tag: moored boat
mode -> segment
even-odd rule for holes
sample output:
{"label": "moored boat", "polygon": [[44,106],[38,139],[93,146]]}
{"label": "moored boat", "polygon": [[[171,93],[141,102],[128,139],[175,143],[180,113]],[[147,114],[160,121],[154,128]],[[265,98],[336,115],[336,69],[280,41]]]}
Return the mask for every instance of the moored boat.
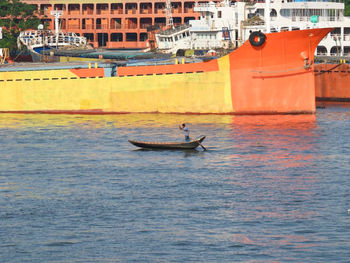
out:
{"label": "moored boat", "polygon": [[201,143],[205,138],[207,136],[202,136],[197,139],[186,142],[150,142],[140,141],[128,140],[130,143],[136,146],[142,148],[153,149],[157,149],[180,150],[196,149],[198,146],[202,146],[205,151],[205,149],[201,144]]}
{"label": "moored boat", "polygon": [[31,55],[34,62],[42,61],[43,55],[45,51],[53,52],[53,51],[64,48],[75,48],[86,49],[87,41],[85,37],[79,36],[73,32],[64,32],[60,30],[59,23],[59,17],[64,13],[61,11],[52,11],[51,13],[55,18],[55,31],[45,30],[43,25],[39,25],[37,30],[28,30],[22,31],[18,37],[17,41],[18,46],[20,47],[24,46],[28,49]]}
{"label": "moored boat", "polygon": [[[316,101],[322,102],[350,102],[350,91],[349,87],[350,79],[350,64],[342,63],[336,63],[324,63],[315,65],[315,84],[316,88],[315,93],[316,97]],[[342,61],[346,61],[343,58]]]}
{"label": "moored boat", "polygon": [[258,38],[252,38],[230,54],[210,61],[194,63],[176,63],[163,65],[124,66],[118,67],[111,64],[107,67],[98,63],[88,67],[55,64],[35,66],[31,65],[15,66],[0,66],[0,112],[53,113],[90,113],[99,114],[122,113],[148,113],[152,112],[167,113],[236,114],[298,114],[315,112],[315,86],[313,66],[315,48],[318,44],[332,29],[324,28],[272,33],[266,34],[263,42]]}

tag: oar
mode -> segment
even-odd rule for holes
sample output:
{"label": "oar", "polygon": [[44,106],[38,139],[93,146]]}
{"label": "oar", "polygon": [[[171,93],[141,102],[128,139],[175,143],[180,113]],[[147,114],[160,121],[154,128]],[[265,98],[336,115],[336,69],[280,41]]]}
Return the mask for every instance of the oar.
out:
{"label": "oar", "polygon": [[208,150],[201,144],[202,143],[198,141],[199,145],[204,149],[204,151]]}

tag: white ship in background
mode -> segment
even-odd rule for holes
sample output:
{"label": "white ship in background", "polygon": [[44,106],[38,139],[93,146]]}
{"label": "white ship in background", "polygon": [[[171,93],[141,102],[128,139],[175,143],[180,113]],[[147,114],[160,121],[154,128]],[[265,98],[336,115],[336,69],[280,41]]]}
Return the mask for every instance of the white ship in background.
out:
{"label": "white ship in background", "polygon": [[87,41],[85,37],[79,36],[72,32],[64,32],[60,30],[59,21],[59,17],[64,13],[61,11],[55,11],[57,10],[51,12],[52,15],[55,16],[55,31],[53,32],[50,30],[44,30],[43,25],[39,25],[38,30],[28,30],[20,32],[20,34],[17,40],[18,47],[25,46],[29,50],[33,58],[33,61],[41,61],[43,51],[48,51],[66,47],[75,47],[86,48]]}
{"label": "white ship in background", "polygon": [[[321,41],[317,49],[317,55],[338,56],[350,56],[350,17],[344,17],[344,5],[341,1],[317,0],[280,0],[270,1],[238,2],[232,3],[227,0],[217,3],[212,2],[205,4],[201,3],[195,5],[195,11],[199,12],[201,15],[199,20],[192,20],[189,25],[176,28],[171,28],[156,34],[156,38],[159,50],[170,53],[175,53],[180,49],[203,49],[234,48],[239,46],[248,39],[251,33],[255,31],[268,32],[274,32],[286,30],[298,30],[302,29],[334,27],[333,31]],[[269,15],[267,10],[270,10]]]}

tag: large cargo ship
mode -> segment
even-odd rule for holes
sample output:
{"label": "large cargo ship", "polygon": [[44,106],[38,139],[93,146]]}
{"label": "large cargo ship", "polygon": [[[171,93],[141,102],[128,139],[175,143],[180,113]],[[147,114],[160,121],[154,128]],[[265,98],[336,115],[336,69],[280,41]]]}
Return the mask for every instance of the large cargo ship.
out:
{"label": "large cargo ship", "polygon": [[177,64],[161,65],[127,66],[123,67],[100,65],[85,68],[80,64],[73,65],[57,64],[44,64],[19,66],[15,64],[0,66],[0,112],[49,113],[128,113],[132,112],[189,113],[238,114],[288,114],[315,113],[314,53],[318,43],[333,29],[325,28],[264,34],[260,32],[254,32],[248,41],[228,55],[205,62]]}

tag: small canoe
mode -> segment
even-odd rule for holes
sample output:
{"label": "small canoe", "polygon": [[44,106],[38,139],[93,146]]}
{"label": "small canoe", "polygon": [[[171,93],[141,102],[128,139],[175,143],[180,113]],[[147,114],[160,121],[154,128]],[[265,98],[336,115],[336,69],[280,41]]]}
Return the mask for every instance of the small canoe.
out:
{"label": "small canoe", "polygon": [[168,149],[172,150],[179,149],[194,149],[199,146],[202,146],[204,150],[205,148],[201,144],[201,142],[205,139],[205,135],[198,138],[199,139],[188,141],[190,142],[150,142],[138,141],[128,140],[130,143],[138,147],[150,149]]}

